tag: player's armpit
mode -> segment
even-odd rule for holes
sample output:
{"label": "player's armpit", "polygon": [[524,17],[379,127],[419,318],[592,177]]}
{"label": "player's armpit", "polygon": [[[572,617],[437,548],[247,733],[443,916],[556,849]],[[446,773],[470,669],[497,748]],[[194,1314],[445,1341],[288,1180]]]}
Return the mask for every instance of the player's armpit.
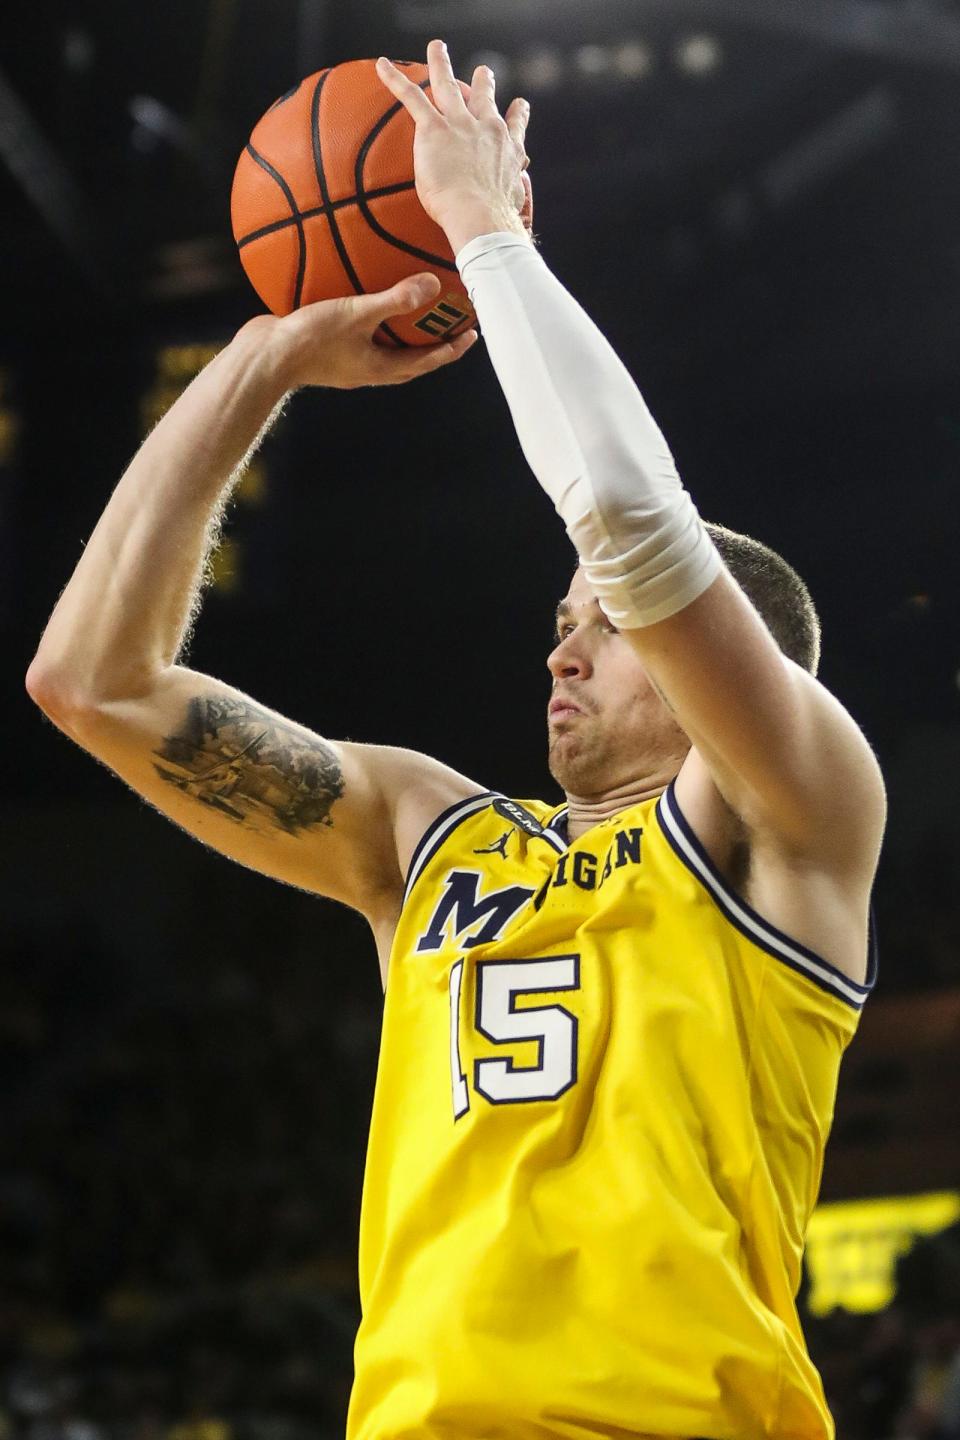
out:
{"label": "player's armpit", "polygon": [[134,698],[108,701],[62,716],[46,709],[56,724],[149,802],[199,840],[240,863],[289,884],[351,904],[374,923],[398,906],[406,865],[421,834],[444,808],[480,788],[438,762],[410,751],[326,740],[220,681],[177,665],[161,672],[148,691]]}
{"label": "player's armpit", "polygon": [[872,875],[885,819],[885,794],[879,766],[864,736],[842,705],[812,676],[784,656],[748,599],[726,570],[696,600],[669,618],[642,629],[622,632],[638,654],[650,678],[699,752],[724,800],[754,834],[762,834],[798,856],[813,856],[832,868],[853,868]]}

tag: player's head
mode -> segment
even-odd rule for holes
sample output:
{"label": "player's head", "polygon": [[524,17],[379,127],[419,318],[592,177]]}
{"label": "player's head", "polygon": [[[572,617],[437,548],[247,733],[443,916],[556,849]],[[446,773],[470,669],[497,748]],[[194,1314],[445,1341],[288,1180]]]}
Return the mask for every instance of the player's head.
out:
{"label": "player's head", "polygon": [[705,526],[727,567],[761,616],[782,651],[800,666],[815,675],[819,665],[821,642],[820,621],[809,590],[799,575],[780,554],[756,539],[708,521]]}
{"label": "player's head", "polygon": [[[636,652],[607,621],[580,568],[557,612],[557,644],[547,660],[553,680],[551,707],[565,700],[578,708],[566,714],[557,708],[548,717],[549,761],[552,775],[569,794],[584,798],[612,793],[645,777],[651,786],[667,783],[678,771],[691,743],[651,683]],[[813,674],[817,670],[820,646],[820,624],[807,586],[782,557],[759,541],[714,524],[706,526],[726,565],[757,610],[785,654]]]}

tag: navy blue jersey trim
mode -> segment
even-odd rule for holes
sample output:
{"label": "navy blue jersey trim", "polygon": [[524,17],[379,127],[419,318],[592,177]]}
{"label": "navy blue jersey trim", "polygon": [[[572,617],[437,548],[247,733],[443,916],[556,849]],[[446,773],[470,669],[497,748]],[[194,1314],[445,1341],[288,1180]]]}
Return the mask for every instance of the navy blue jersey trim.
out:
{"label": "navy blue jersey trim", "polygon": [[[407,870],[403,898],[405,904],[416,881],[438,848],[464,819],[495,801],[510,799],[501,792],[489,791],[467,797],[448,807],[428,826],[415,848]],[[529,837],[543,839],[558,853],[564,853],[568,847],[566,833],[555,831],[552,824],[544,826],[538,834]],[[565,819],[566,813],[565,808],[561,813]]]}
{"label": "navy blue jersey trim", "polygon": [[867,977],[864,985],[855,982],[821,956],[787,935],[765,919],[731,889],[710,858],[680,809],[675,793],[675,781],[671,783],[657,802],[656,813],[660,828],[679,859],[701,882],[710,893],[721,911],[731,924],[761,949],[806,977],[856,1010],[860,1010],[875,983],[878,966],[875,930],[872,909],[869,924]]}
{"label": "navy blue jersey trim", "polygon": [[871,899],[868,917],[868,957],[867,972],[864,987],[868,992],[872,990],[876,983],[879,966],[879,951],[876,930],[876,920],[874,907]]}
{"label": "navy blue jersey trim", "polygon": [[559,854],[564,854],[568,848],[566,837],[550,824],[543,827],[539,835],[529,837],[533,839],[543,839],[550,845],[553,850]]}
{"label": "navy blue jersey trim", "polygon": [[[441,812],[423,833],[412,855],[407,872],[403,898],[405,902],[416,879],[442,841],[464,818],[501,797],[499,792],[482,792],[459,800]],[[430,853],[425,853],[429,845]]]}

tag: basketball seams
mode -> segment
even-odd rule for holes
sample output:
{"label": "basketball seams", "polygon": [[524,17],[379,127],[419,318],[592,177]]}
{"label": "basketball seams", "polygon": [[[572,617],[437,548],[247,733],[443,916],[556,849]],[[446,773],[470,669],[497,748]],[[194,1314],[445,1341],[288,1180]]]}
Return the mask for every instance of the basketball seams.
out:
{"label": "basketball seams", "polygon": [[311,143],[315,170],[323,206],[328,212],[328,221],[332,239],[345,272],[357,295],[365,292],[350,258],[337,222],[325,174],[320,139],[319,119],[320,101],[324,85],[331,71],[326,71],[320,78],[314,90],[311,105]]}
{"label": "basketball seams", "polygon": [[390,326],[387,321],[383,321],[378,328],[379,331],[387,335],[393,343],[396,348],[410,348],[406,342],[402,340]]}
{"label": "basketball seams", "polygon": [[289,101],[298,93],[303,83],[303,80],[299,81],[276,100],[266,113],[270,113]]}
{"label": "basketball seams", "polygon": [[[372,192],[368,195],[365,190],[363,173],[367,157],[375,140],[397,114],[404,109],[400,101],[386,110],[361,144],[355,164],[355,179],[356,201],[368,225],[382,239],[393,247],[434,266],[456,272],[457,268],[454,261],[404,242],[381,226],[366,201],[375,197]],[[424,80],[418,87],[425,91],[429,88],[430,80]]]}
{"label": "basketball seams", "polygon": [[[331,198],[324,168],[320,139],[319,116],[321,95],[329,70],[320,79],[315,89],[311,105],[311,139],[315,167],[323,208],[327,212],[331,235],[339,257],[349,280],[358,294],[366,293],[352,262],[335,216],[335,205]],[[408,348],[406,344],[384,320],[378,328],[391,342],[395,348]],[[363,201],[359,194],[354,198],[365,215]]]}
{"label": "basketball seams", "polygon": [[291,223],[296,225],[298,237],[298,265],[292,309],[298,309],[300,302],[306,263],[306,248],[302,217],[297,207],[295,198],[289,185],[277,169],[248,142],[246,148],[251,157],[279,186],[291,209]]}
{"label": "basketball seams", "polygon": [[[333,202],[328,206],[322,205],[306,210],[296,212],[288,218],[276,221],[250,232],[236,241],[238,248],[297,223],[298,218],[304,221],[328,214],[330,210],[337,210],[356,204],[358,196],[353,195]],[[415,189],[415,181],[407,181],[384,187],[368,192],[367,199],[377,199]]]}
{"label": "basketball seams", "polygon": [[[261,295],[273,285],[272,268],[284,271],[284,293],[288,295],[292,269],[297,268],[292,309],[311,301],[320,281],[320,293],[371,293],[361,274],[376,288],[384,274],[410,269],[389,255],[403,254],[430,268],[460,293],[456,264],[450,254],[437,254],[413,242],[442,239],[433,224],[425,228],[409,209],[416,192],[416,181],[408,165],[403,159],[407,134],[396,122],[404,106],[385,95],[383,107],[370,87],[367,62],[328,68],[293,87],[272,104],[262,121],[279,109],[289,109],[278,131],[254,132],[247,150],[257,169],[268,174],[284,196],[284,207],[270,203],[269,187],[257,186],[253,170],[235,180],[232,208],[237,219],[246,219],[242,234],[234,227],[234,236],[248,274]],[[352,133],[352,154],[343,147],[342,111],[358,86],[368,110]],[[397,348],[409,348],[405,328],[381,322],[375,338]],[[309,133],[309,141],[294,152],[284,148],[299,125]],[[464,314],[441,338],[448,341],[473,321]],[[343,88],[335,82],[323,89],[330,75],[344,71]],[[394,218],[402,223],[395,234],[386,228]],[[429,94],[429,77],[420,80],[419,88]],[[296,252],[286,231],[296,229]],[[275,147],[281,154],[268,161]],[[273,218],[285,207],[290,213]],[[372,127],[364,137],[363,123]]]}

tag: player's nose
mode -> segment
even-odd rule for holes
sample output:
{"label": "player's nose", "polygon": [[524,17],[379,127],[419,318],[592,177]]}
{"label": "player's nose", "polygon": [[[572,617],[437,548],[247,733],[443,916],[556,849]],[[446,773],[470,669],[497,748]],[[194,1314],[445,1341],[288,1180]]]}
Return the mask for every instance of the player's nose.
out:
{"label": "player's nose", "polygon": [[589,657],[582,645],[576,639],[573,632],[560,640],[547,658],[548,670],[554,679],[569,678],[586,678],[591,672]]}

